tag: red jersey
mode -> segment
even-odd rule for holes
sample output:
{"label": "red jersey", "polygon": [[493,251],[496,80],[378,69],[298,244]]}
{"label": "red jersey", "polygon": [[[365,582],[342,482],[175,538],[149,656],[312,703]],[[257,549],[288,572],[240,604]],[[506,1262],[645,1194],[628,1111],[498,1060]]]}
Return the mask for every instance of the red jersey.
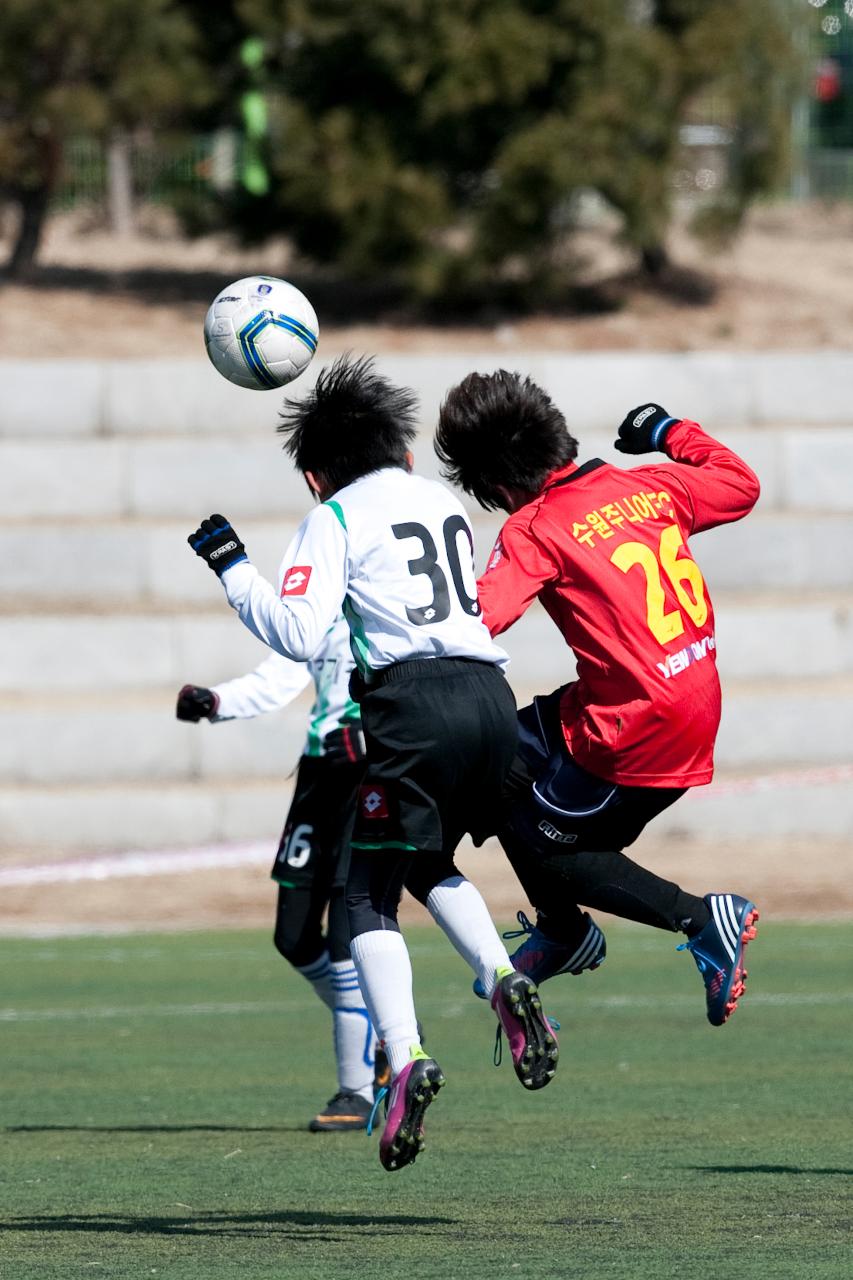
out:
{"label": "red jersey", "polygon": [[760,495],[757,478],[744,461],[689,420],[670,426],[664,445],[672,461],[624,469],[596,459],[581,466],[571,463],[550,475],[538,497],[508,518],[478,587],[484,618],[493,636],[509,628],[537,596],[575,653],[578,678],[566,688],[561,701],[561,717],[568,750],[580,765],[603,779],[632,786],[687,787],[710,782],[713,772],[713,748],[720,717],[720,689],[715,658],[714,616],[707,588],[687,544],[688,535],[744,517]]}

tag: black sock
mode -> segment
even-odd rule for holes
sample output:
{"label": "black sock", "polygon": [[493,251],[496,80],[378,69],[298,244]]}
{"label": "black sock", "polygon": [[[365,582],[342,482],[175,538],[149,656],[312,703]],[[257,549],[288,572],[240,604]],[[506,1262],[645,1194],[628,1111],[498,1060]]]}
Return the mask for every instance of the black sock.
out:
{"label": "black sock", "polygon": [[551,940],[576,949],[583,941],[589,929],[589,920],[576,904],[561,903],[557,911],[549,909],[548,913],[537,909],[537,927]]}
{"label": "black sock", "polygon": [[[676,884],[665,880],[633,862],[620,852],[580,852],[549,860],[549,868],[557,872],[566,889],[572,905],[566,904],[566,911],[576,910],[573,904],[580,902],[591,908],[605,911],[616,916],[673,932],[685,932],[689,938],[696,935],[710,921],[710,912],[703,899],[687,893]],[[548,905],[548,924],[561,920],[561,902]]]}

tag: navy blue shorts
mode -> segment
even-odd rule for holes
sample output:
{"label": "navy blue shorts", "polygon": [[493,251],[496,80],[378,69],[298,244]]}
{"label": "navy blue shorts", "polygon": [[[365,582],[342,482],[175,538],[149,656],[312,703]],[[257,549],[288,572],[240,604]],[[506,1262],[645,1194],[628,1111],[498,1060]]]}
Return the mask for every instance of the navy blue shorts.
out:
{"label": "navy blue shorts", "polygon": [[507,823],[517,839],[523,839],[533,853],[546,856],[578,850],[620,850],[636,840],[647,823],[683,795],[684,789],[623,786],[597,777],[580,766],[568,752],[560,722],[559,709],[562,688],[549,695],[535,698],[533,703],[519,712],[519,747],[507,787],[508,811]]}

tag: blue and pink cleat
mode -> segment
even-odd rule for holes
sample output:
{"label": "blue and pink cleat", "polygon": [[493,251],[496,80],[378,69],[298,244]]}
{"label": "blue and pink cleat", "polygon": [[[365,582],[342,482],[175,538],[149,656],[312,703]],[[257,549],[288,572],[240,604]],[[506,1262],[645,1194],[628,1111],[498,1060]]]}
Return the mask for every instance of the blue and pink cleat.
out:
{"label": "blue and pink cleat", "polygon": [[691,953],[705,985],[708,1022],[715,1026],[723,1025],[734,1011],[740,998],[744,994],[747,972],[743,965],[746,944],[756,937],[756,925],[759,915],[754,903],[740,896],[731,894],[709,894],[703,898],[711,913],[711,919],[701,932],[677,948]]}
{"label": "blue and pink cleat", "polygon": [[[582,939],[571,944],[552,939],[538,925],[533,925],[523,911],[517,911],[519,929],[505,932],[502,937],[509,939],[525,936],[525,940],[509,959],[516,970],[525,974],[538,986],[547,979],[562,974],[576,975],[597,969],[606,959],[606,940],[601,930],[588,914],[583,913],[588,927]],[[474,993],[482,999],[486,998],[484,986],[478,977],[473,984]]]}

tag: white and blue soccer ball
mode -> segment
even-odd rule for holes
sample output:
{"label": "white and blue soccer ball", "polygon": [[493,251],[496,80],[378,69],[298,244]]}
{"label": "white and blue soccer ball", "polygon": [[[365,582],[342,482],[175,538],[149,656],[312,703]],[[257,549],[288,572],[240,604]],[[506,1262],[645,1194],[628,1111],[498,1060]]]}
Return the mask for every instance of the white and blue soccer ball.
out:
{"label": "white and blue soccer ball", "polygon": [[207,312],[204,324],[205,345],[210,360],[221,375],[238,386],[254,389],[274,389],[291,382],[303,372],[314,355],[318,340],[318,320],[312,305],[301,291],[283,279],[264,276],[255,276],[239,280],[222,289]]}

